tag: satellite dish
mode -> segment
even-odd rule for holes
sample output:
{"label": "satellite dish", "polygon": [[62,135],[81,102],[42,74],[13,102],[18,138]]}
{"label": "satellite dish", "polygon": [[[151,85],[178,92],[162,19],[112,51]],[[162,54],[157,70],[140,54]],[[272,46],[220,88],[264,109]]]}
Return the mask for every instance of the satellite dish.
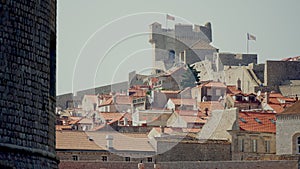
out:
{"label": "satellite dish", "polygon": [[261,91],[260,90],[257,92],[257,96],[260,96],[261,95]]}

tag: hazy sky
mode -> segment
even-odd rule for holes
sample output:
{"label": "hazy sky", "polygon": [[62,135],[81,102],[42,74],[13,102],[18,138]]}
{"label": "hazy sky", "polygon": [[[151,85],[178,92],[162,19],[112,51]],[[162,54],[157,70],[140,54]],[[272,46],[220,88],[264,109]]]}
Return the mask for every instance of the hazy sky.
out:
{"label": "hazy sky", "polygon": [[273,60],[300,55],[300,23],[299,18],[300,4],[300,0],[287,0],[283,1],[271,0],[208,0],[210,1],[198,0],[182,1],[176,0],[153,0],[149,1],[135,0],[120,1],[114,0],[105,1],[101,0],[60,0],[58,3],[58,28],[57,83],[57,94],[61,94],[102,85],[128,80],[128,72],[135,70],[138,72],[143,72],[150,69],[152,65],[152,57],[151,46],[148,40],[149,25],[154,22],[159,22],[165,27],[166,23],[165,19],[166,13],[175,16],[175,22],[169,21],[168,26],[170,29],[176,23],[193,23],[203,25],[207,22],[212,22],[213,37],[213,41],[212,45],[218,48],[222,52],[246,53],[246,33],[248,32],[256,36],[257,41],[250,41],[250,53],[257,53],[259,58],[259,62],[263,62],[266,60]]}

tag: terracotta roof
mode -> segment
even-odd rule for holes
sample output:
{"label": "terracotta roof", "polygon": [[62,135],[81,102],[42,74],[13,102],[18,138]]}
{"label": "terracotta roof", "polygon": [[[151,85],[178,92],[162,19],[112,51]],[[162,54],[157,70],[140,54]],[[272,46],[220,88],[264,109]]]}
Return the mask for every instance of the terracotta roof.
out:
{"label": "terracotta roof", "polygon": [[204,120],[196,116],[180,116],[185,122],[190,123],[204,123],[202,124],[206,123],[206,120]]}
{"label": "terracotta roof", "polygon": [[300,56],[295,56],[297,57],[291,57],[282,59],[282,61],[300,61]]}
{"label": "terracotta roof", "polygon": [[299,115],[300,113],[300,101],[297,101],[297,102],[293,104],[293,105],[289,107],[285,110],[277,114],[279,115],[283,114],[287,114],[291,115],[295,114]]}
{"label": "terracotta roof", "polygon": [[236,88],[236,86],[227,86],[227,93],[230,94],[234,94],[243,93],[241,91]]}
{"label": "terracotta roof", "polygon": [[240,129],[246,131],[261,132],[265,132],[276,133],[276,125],[275,121],[276,121],[275,113],[271,113],[255,112],[239,112],[239,123]]}
{"label": "terracotta roof", "polygon": [[56,130],[71,130],[72,128],[72,126],[68,125],[56,125]]}
{"label": "terracotta roof", "polygon": [[123,119],[124,113],[117,113],[105,112],[101,112],[99,113],[98,113],[100,117],[103,117],[106,121],[110,121],[108,122],[110,123],[120,120],[122,117]]}
{"label": "terracotta roof", "polygon": [[195,105],[196,103],[196,99],[182,99],[170,98],[171,101],[176,105]]}
{"label": "terracotta roof", "polygon": [[205,110],[207,107],[209,115],[212,112],[210,111],[217,110],[224,110],[224,106],[218,101],[207,101],[205,102],[199,102],[198,107],[199,105],[200,111],[203,113],[201,114],[205,113]]}
{"label": "terracotta roof", "polygon": [[113,136],[113,147],[115,151],[154,151],[153,147],[152,147],[148,141],[148,138],[146,134],[126,133],[120,133],[113,131],[111,132],[86,132],[86,134],[92,138],[93,138],[94,142],[101,147],[106,148],[107,143],[106,136],[109,135]]}
{"label": "terracotta roof", "polygon": [[99,107],[102,106],[104,106],[112,104],[113,99],[112,98],[108,98],[107,100],[102,103]]}
{"label": "terracotta roof", "polygon": [[57,131],[56,134],[56,149],[61,150],[59,149],[68,150],[103,150],[103,148],[99,147],[94,141],[90,140],[89,139],[88,135],[85,134],[87,133],[80,131]]}
{"label": "terracotta roof", "polygon": [[200,88],[202,86],[209,87],[224,88],[226,88],[226,84],[225,86],[224,83],[211,81],[212,82],[207,82],[200,85]]}

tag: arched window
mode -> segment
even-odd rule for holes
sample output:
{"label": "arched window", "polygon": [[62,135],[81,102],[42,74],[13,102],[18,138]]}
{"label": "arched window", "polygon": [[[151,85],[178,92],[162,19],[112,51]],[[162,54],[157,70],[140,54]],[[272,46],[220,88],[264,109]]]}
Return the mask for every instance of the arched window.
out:
{"label": "arched window", "polygon": [[175,58],[175,51],[173,50],[169,50],[169,58],[170,60],[174,60]]}

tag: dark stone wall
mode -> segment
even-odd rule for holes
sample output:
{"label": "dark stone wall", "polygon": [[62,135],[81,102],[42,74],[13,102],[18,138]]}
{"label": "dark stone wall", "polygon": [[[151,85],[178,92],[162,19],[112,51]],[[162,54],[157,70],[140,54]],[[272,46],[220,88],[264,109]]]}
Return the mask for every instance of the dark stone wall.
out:
{"label": "dark stone wall", "polygon": [[56,0],[0,0],[0,114],[0,162],[1,166],[7,166],[17,168],[57,168],[57,164],[55,152],[55,115],[56,67]]}

